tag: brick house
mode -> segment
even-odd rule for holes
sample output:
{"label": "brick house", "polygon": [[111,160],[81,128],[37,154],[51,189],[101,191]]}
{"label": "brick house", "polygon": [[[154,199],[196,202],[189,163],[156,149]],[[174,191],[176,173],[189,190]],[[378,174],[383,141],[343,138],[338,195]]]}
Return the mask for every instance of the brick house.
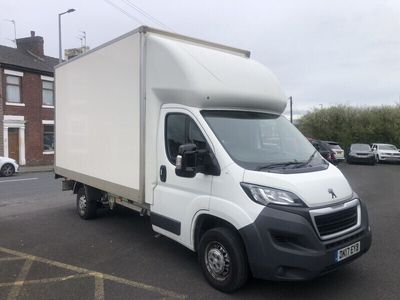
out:
{"label": "brick house", "polygon": [[20,165],[45,165],[52,164],[54,159],[54,66],[58,63],[58,59],[44,55],[43,38],[39,36],[35,36],[35,32],[31,31],[31,37],[17,39],[17,49],[0,45],[0,156],[6,156],[16,159]]}

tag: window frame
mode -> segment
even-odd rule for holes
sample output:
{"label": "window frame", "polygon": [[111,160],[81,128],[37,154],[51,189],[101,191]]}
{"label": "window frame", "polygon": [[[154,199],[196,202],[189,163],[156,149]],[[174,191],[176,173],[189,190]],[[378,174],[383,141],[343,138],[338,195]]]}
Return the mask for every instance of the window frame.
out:
{"label": "window frame", "polygon": [[167,136],[168,122],[168,118],[172,115],[183,115],[185,118],[185,134],[184,132],[185,139],[185,143],[190,142],[186,140],[189,136],[189,125],[191,120],[195,125],[196,125],[202,136],[206,142],[206,148],[212,153],[212,149],[209,142],[198,123],[192,118],[189,114],[181,112],[169,112],[165,115],[164,122],[164,142],[165,154],[168,160],[171,164],[175,166],[176,162],[171,159],[168,143]]}
{"label": "window frame", "polygon": [[[4,74],[5,76],[5,97],[6,103],[15,104],[23,104],[22,99],[22,77],[17,75],[8,74]],[[14,101],[9,99],[8,91],[7,87],[10,86],[18,87],[19,91],[19,101]],[[8,77],[13,77],[17,78],[19,83],[18,84],[8,83],[7,80]]]}
{"label": "window frame", "polygon": [[[54,81],[53,81],[42,79],[42,106],[49,107],[54,107]],[[52,104],[48,104],[44,103],[44,90],[51,91],[52,91]],[[43,84],[44,82],[49,83],[51,83],[52,87],[51,89],[45,88],[44,88]]]}
{"label": "window frame", "polygon": [[[55,127],[54,123],[43,122],[42,125],[43,130],[42,139],[43,137],[42,144],[43,154],[54,154],[55,142]],[[45,131],[46,126],[52,126],[53,130],[52,132],[53,136],[53,150],[45,149],[45,143],[44,141],[46,132],[48,134],[51,132]]]}

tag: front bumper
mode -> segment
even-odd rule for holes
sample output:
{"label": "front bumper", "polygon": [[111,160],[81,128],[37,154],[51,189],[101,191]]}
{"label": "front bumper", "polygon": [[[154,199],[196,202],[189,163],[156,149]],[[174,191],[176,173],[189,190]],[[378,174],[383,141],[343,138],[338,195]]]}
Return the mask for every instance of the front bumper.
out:
{"label": "front bumper", "polygon": [[381,155],[383,154],[379,155],[379,160],[386,161],[400,162],[400,156],[388,155]]}
{"label": "front bumper", "polygon": [[[359,257],[370,248],[372,237],[369,225],[367,212],[365,205],[361,203],[361,224],[359,228],[340,237],[325,241],[319,239],[306,209],[290,211],[267,207],[263,210],[254,223],[242,228],[240,232],[245,244],[251,270],[254,277],[269,280],[307,280],[331,271]],[[338,263],[335,258],[336,251],[360,240],[360,252]]]}
{"label": "front bumper", "polygon": [[375,157],[373,156],[349,156],[348,159],[348,161],[356,163],[374,163],[375,161]]}

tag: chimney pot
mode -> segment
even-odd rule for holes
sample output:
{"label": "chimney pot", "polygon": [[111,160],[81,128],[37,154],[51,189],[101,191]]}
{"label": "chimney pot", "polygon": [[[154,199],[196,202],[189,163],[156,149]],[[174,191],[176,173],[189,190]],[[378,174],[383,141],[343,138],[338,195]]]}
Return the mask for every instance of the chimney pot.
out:
{"label": "chimney pot", "polygon": [[34,37],[35,35],[35,31],[30,31],[31,37]]}

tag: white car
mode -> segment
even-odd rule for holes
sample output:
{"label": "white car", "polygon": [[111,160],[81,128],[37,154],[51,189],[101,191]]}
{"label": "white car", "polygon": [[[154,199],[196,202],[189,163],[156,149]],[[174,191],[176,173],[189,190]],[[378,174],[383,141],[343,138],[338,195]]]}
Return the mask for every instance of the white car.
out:
{"label": "white car", "polygon": [[18,172],[19,166],[15,160],[7,157],[1,157],[0,155],[0,176],[4,176],[7,177],[12,175],[16,172]]}
{"label": "white car", "polygon": [[395,145],[388,144],[375,143],[371,145],[371,147],[375,155],[376,162],[385,161],[391,161],[400,162],[400,152]]}

